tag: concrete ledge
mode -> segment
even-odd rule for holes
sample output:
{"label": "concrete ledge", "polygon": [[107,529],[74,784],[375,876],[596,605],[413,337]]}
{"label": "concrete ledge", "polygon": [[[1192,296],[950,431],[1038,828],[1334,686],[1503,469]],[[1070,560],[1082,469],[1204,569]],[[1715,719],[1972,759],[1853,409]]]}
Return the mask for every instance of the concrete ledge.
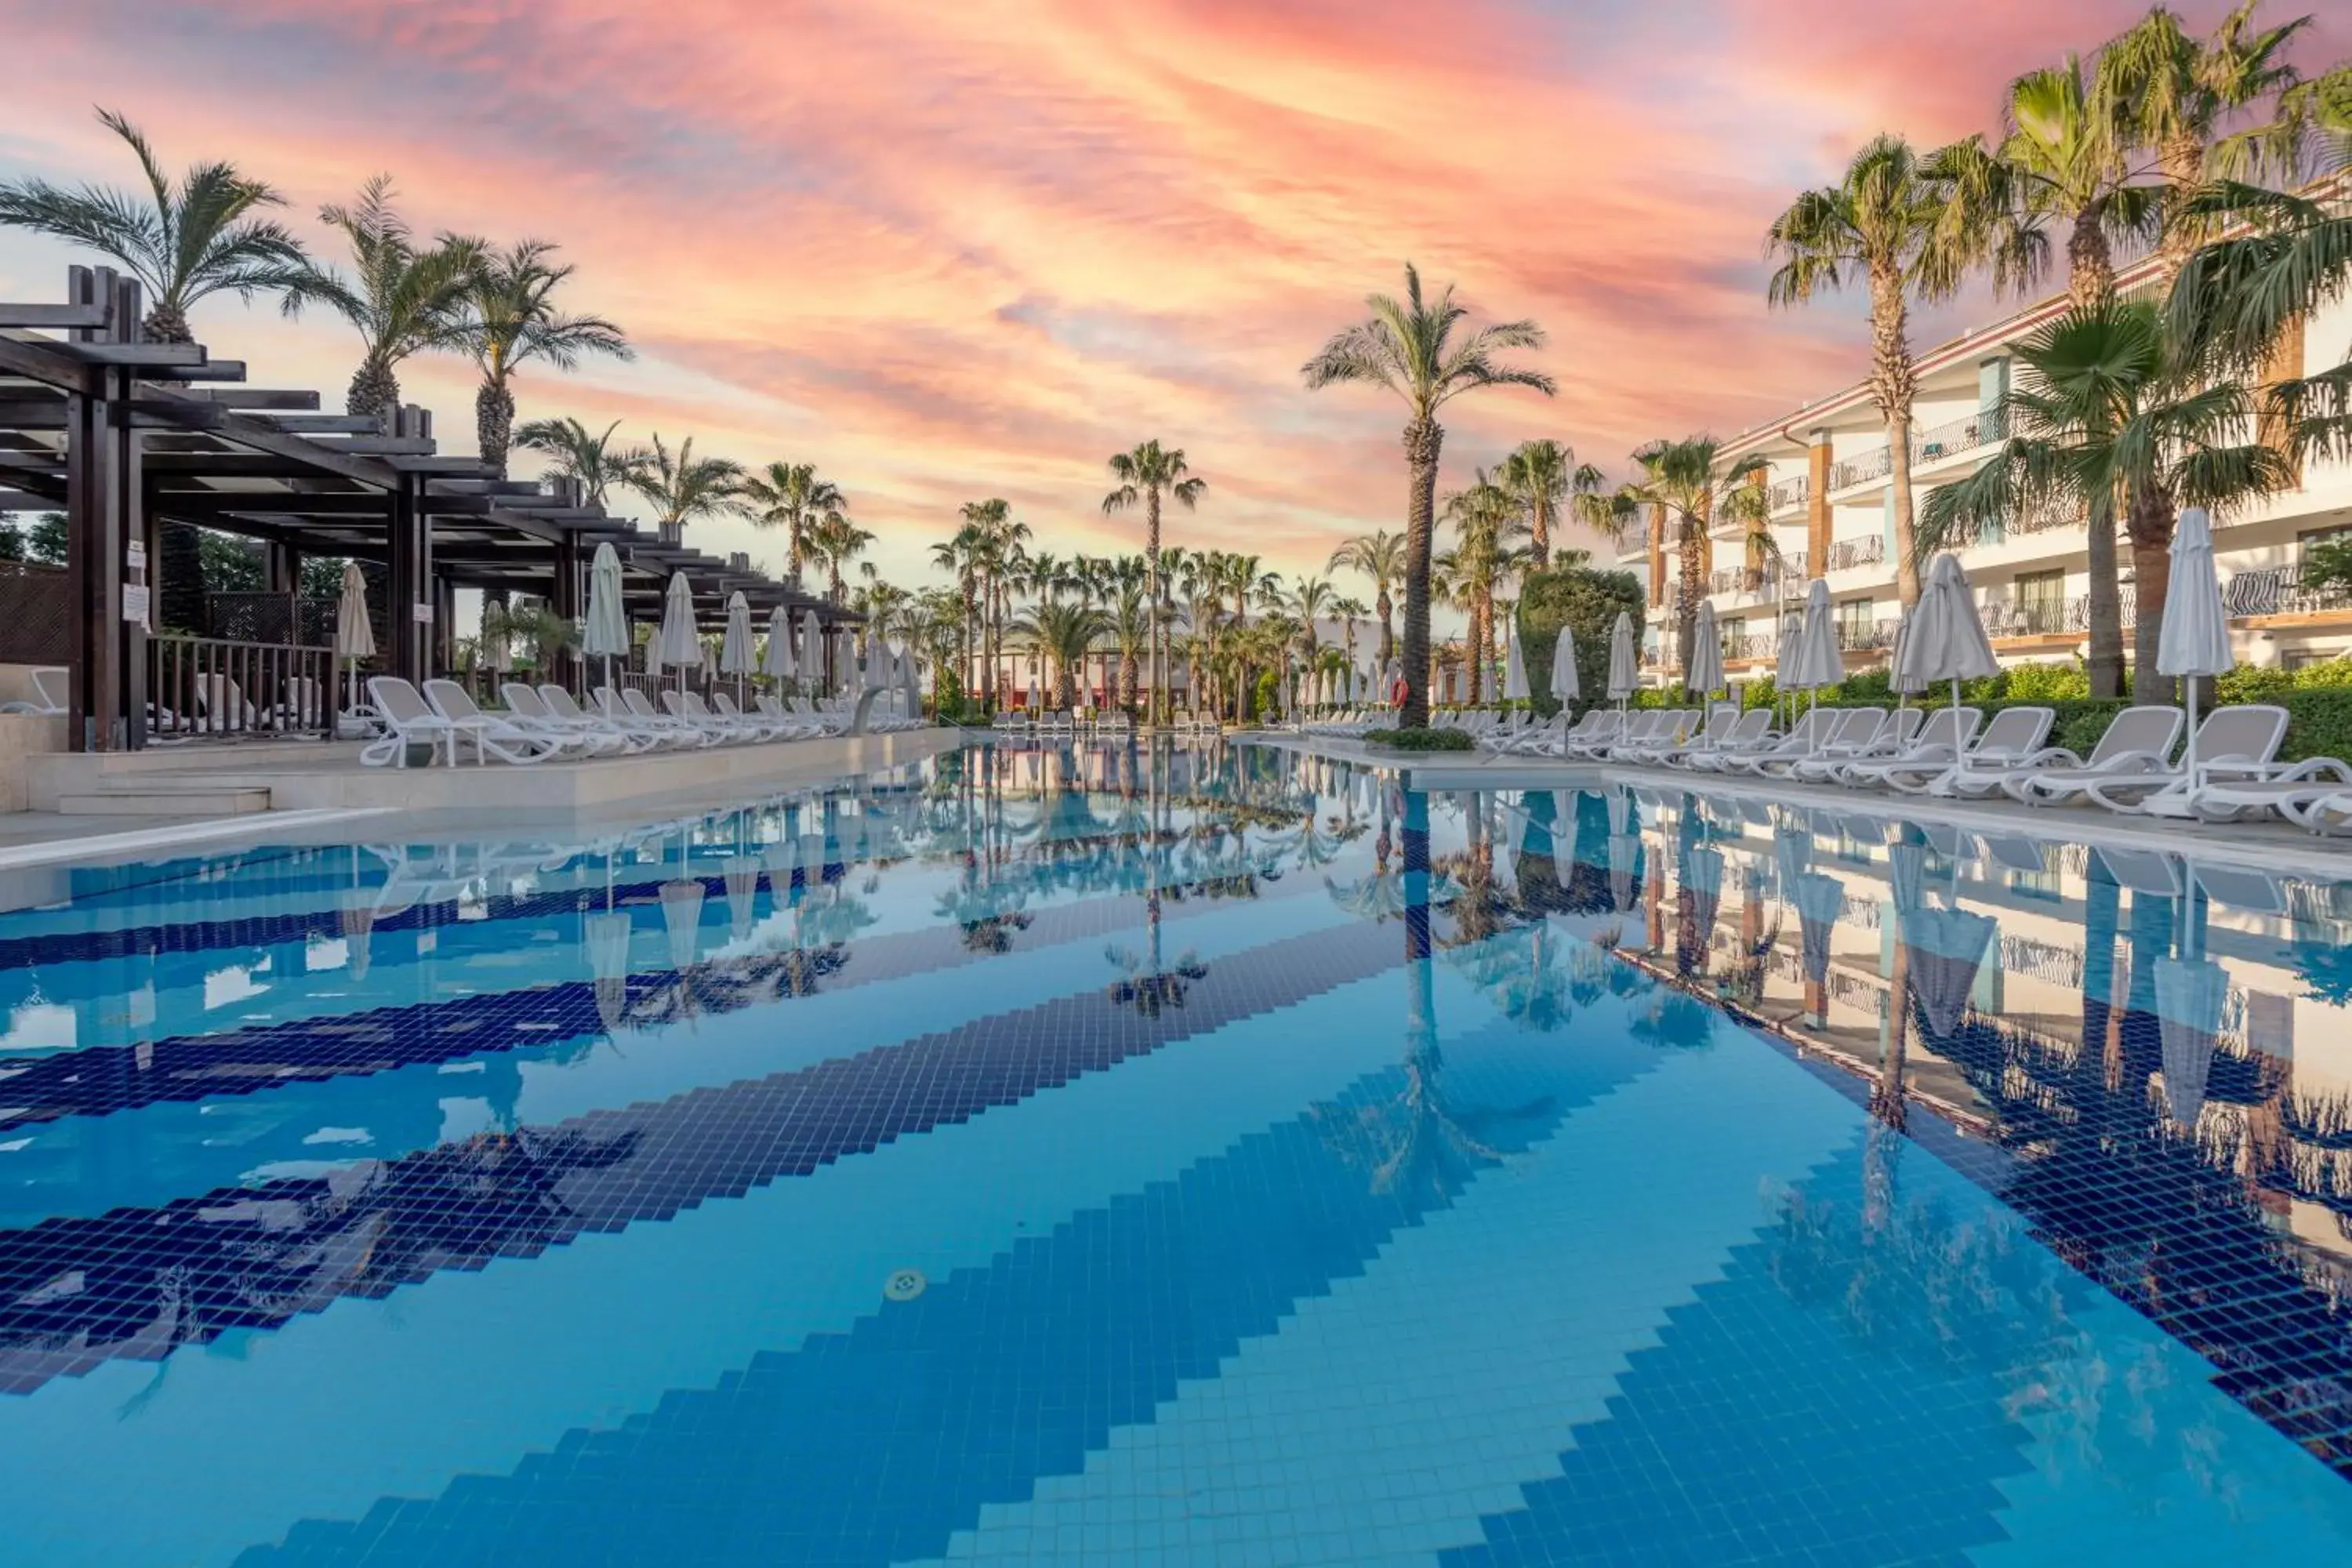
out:
{"label": "concrete ledge", "polygon": [[0,714],[0,812],[24,811],[29,807],[28,763],[38,754],[63,752],[67,739],[67,721],[64,716],[14,713]]}
{"label": "concrete ledge", "polygon": [[102,795],[163,795],[263,789],[277,810],[393,809],[425,812],[583,811],[636,801],[737,787],[789,784],[867,772],[934,755],[964,743],[961,730],[933,728],[885,734],[710,748],[695,752],[522,765],[491,763],[412,769],[362,767],[357,743],[291,741],[151,749],[141,752],[37,755],[24,759],[27,799],[18,809],[58,810],[65,798]]}

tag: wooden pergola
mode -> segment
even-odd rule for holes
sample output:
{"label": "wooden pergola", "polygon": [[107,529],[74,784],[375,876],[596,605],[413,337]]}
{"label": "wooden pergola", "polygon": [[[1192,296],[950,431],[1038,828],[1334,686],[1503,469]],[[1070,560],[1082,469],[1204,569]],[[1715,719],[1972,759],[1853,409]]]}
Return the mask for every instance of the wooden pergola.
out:
{"label": "wooden pergola", "polygon": [[68,519],[67,580],[74,633],[68,732],[75,750],[137,749],[147,742],[155,635],[142,608],[158,580],[162,525],[176,521],[245,536],[263,544],[269,589],[293,595],[304,557],[351,557],[382,563],[389,576],[390,625],[373,627],[382,669],[420,681],[450,667],[453,592],[459,586],[533,594],[566,617],[583,614],[587,567],[598,545],[610,542],[622,561],[625,608],[633,619],[657,619],[671,574],[685,573],[704,626],[721,625],[730,595],[740,591],[761,623],[774,608],[815,613],[828,632],[858,617],[795,586],[656,536],[582,500],[572,483],[504,480],[474,458],[439,453],[428,410],[404,405],[387,418],[322,413],[318,392],[251,389],[242,363],[214,359],[203,345],[142,342],[141,287],[108,269],[74,267],[63,304],[0,304],[0,510],[62,510]]}

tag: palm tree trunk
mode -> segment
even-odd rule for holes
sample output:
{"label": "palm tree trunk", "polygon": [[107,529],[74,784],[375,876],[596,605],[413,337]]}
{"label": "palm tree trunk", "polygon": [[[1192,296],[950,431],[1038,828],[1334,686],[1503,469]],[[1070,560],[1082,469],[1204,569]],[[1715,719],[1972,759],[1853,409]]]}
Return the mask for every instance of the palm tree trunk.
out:
{"label": "palm tree trunk", "polygon": [[2168,589],[2170,551],[2176,519],[2169,496],[2152,489],[2134,500],[2126,527],[2135,565],[2135,619],[2133,658],[2133,695],[2140,702],[2170,703],[2177,698],[2175,679],[2158,673],[2157,663]]}
{"label": "palm tree trunk", "polygon": [[1677,545],[1679,584],[1676,609],[1676,645],[1679,666],[1685,674],[1692,668],[1695,655],[1697,609],[1705,590],[1704,529],[1698,520],[1686,514],[1683,518]]}
{"label": "palm tree trunk", "polygon": [[1435,487],[1444,431],[1434,420],[1421,416],[1406,426],[1402,438],[1409,467],[1404,621],[1402,648],[1406,693],[1398,725],[1407,729],[1427,727],[1429,715],[1428,672],[1430,645],[1431,584]]}
{"label": "palm tree trunk", "polygon": [[2095,699],[2115,699],[2122,694],[2123,658],[2116,530],[2112,498],[2103,493],[2093,498],[2088,519],[2087,673],[2090,696]]}
{"label": "palm tree trunk", "polygon": [[1890,267],[1874,267],[1871,272],[1873,361],[1870,389],[1885,422],[1894,499],[1894,544],[1899,603],[1906,611],[1916,605],[1920,595],[1910,456],[1910,436],[1917,375],[1907,347],[1907,316],[1901,274]]}
{"label": "palm tree trunk", "polygon": [[1150,724],[1158,725],[1164,721],[1162,696],[1166,686],[1167,651],[1161,602],[1160,489],[1156,484],[1148,489],[1146,500],[1148,595],[1150,606],[1149,636],[1151,668]]}
{"label": "palm tree trunk", "polygon": [[353,375],[347,391],[347,412],[353,415],[373,416],[387,423],[399,405],[399,384],[391,365],[371,357],[363,361]]}
{"label": "palm tree trunk", "polygon": [[478,451],[483,461],[499,479],[506,477],[516,403],[505,384],[486,379],[477,393],[477,420]]}
{"label": "palm tree trunk", "polygon": [[1376,609],[1381,624],[1380,656],[1384,671],[1387,663],[1395,657],[1395,637],[1391,625],[1393,605],[1385,582],[1376,585]]}
{"label": "palm tree trunk", "polygon": [[2113,298],[2115,288],[2112,255],[2109,243],[2100,225],[2100,209],[2092,208],[2077,214],[2069,236],[2067,249],[2070,271],[2067,294],[2070,309],[2088,311]]}

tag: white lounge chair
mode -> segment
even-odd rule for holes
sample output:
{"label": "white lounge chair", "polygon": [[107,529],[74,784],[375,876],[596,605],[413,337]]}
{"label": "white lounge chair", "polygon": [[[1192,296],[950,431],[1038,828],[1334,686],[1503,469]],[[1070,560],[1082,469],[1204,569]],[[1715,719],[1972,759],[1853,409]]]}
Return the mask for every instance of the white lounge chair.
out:
{"label": "white lounge chair", "polygon": [[[1973,738],[1983,718],[1980,709],[1964,706],[1935,710],[1903,745],[1830,767],[1822,775],[1825,782],[1833,782],[1851,787],[1867,787],[1884,783],[1890,770],[1916,769],[1924,765],[1948,765]],[[1802,764],[1797,770],[1799,777],[1814,777]]]}
{"label": "white lounge chair", "polygon": [[538,698],[549,715],[556,721],[577,724],[587,730],[604,731],[622,738],[626,750],[640,752],[676,744],[677,738],[666,731],[639,724],[630,719],[617,702],[608,707],[600,702],[598,713],[591,714],[582,710],[566,688],[549,681],[537,687]]}
{"label": "white lounge chair", "polygon": [[613,727],[597,724],[583,718],[576,721],[561,718],[551,709],[536,689],[524,681],[501,682],[500,692],[506,703],[509,721],[522,730],[562,742],[577,740],[597,753],[609,754],[626,750],[641,750],[645,747]]}
{"label": "white lounge chair", "polygon": [[478,763],[495,756],[501,761],[518,763],[536,763],[558,753],[549,743],[526,738],[512,745],[486,721],[461,721],[435,710],[410,681],[394,677],[372,677],[367,683],[372,702],[385,726],[384,733],[362,748],[359,761],[368,766],[404,765],[411,744],[428,745],[436,760],[446,751],[450,765],[457,765],[460,740],[474,741]]}
{"label": "white lounge chair", "polygon": [[2082,792],[2084,797],[2111,809],[2130,814],[2186,818],[2198,817],[2197,795],[2209,785],[2301,782],[2287,775],[2315,775],[2334,759],[2315,759],[2309,763],[2279,764],[2274,758],[2285,734],[2289,717],[2284,708],[2267,704],[2242,704],[2218,708],[2200,721],[2195,736],[2193,777],[2187,765],[2188,753],[2185,750],[2180,765],[2163,773],[2141,773],[2090,784]]}
{"label": "white lounge chair", "polygon": [[465,687],[446,679],[426,679],[420,690],[432,710],[452,724],[455,736],[474,742],[478,764],[494,756],[505,762],[540,761],[551,756],[583,756],[599,750],[600,742],[586,736],[534,732],[501,716],[483,712]]}
{"label": "white lounge chair", "polygon": [[1958,794],[1953,784],[1974,772],[1993,773],[2023,765],[2042,749],[2055,717],[2053,709],[2029,705],[2004,709],[1995,714],[1972,744],[1963,748],[1957,756],[1935,757],[1924,752],[1915,760],[1884,765],[1874,782],[1906,794]]}
{"label": "white lounge chair", "polygon": [[1741,718],[1740,710],[1734,705],[1720,704],[1713,706],[1696,724],[1677,727],[1678,733],[1665,740],[1616,747],[1611,752],[1611,761],[1645,765],[1662,765],[1716,746],[1727,739]]}
{"label": "white lounge chair", "polygon": [[1840,710],[1837,720],[1822,733],[1817,744],[1808,753],[1777,752],[1754,758],[1744,770],[1759,776],[1789,779],[1800,764],[1809,762],[1853,760],[1865,754],[1888,719],[1885,711],[1874,708]]}
{"label": "white lounge chair", "polygon": [[1906,706],[1885,715],[1872,738],[1851,750],[1832,746],[1825,754],[1791,764],[1787,776],[1802,782],[1840,783],[1846,767],[1887,760],[1903,754],[1925,728],[1929,715],[1926,710]]}
{"label": "white lounge chair", "polygon": [[21,700],[0,703],[0,713],[21,713],[43,715],[65,715],[68,710],[70,672],[68,668],[58,667],[37,667],[28,673],[34,697],[28,700]]}
{"label": "white lounge chair", "polygon": [[1692,755],[1685,760],[1685,768],[1701,773],[1740,773],[1749,772],[1758,762],[1769,757],[1799,757],[1811,754],[1843,710],[1813,709],[1801,715],[1785,735],[1774,736],[1768,731],[1748,743],[1721,746],[1710,752]]}
{"label": "white lounge chair", "polygon": [[2063,747],[2045,747],[2011,768],[1990,771],[1972,767],[1953,776],[1951,793],[1970,797],[1983,797],[1998,792],[2027,804],[2046,779],[2055,790],[2079,790],[2083,784],[2130,773],[2164,769],[2182,728],[2182,710],[2168,704],[2128,707],[2116,714],[2087,758]]}

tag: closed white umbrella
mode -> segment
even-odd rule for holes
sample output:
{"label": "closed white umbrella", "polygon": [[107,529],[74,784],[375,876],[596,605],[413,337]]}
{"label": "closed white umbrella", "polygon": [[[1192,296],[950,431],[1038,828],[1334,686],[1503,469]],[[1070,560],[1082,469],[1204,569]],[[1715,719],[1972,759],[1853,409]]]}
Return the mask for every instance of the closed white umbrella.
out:
{"label": "closed white umbrella", "polygon": [[1920,598],[1908,617],[1896,652],[1895,679],[1899,689],[1909,681],[1908,689],[1920,690],[1937,681],[1951,681],[1953,706],[1959,705],[1961,680],[1986,678],[1998,673],[2000,666],[1983,626],[1964,571],[1956,556],[1945,552],[1933,562]]}
{"label": "closed white umbrella", "polygon": [[1790,689],[1811,690],[1817,705],[1819,689],[1838,683],[1844,675],[1843,654],[1839,647],[1827,583],[1817,577],[1810,584],[1802,625],[1800,629],[1789,680]]}
{"label": "closed white umbrella", "polygon": [[1719,634],[1714,607],[1710,600],[1700,604],[1696,617],[1691,659],[1685,674],[1685,693],[1699,699],[1703,708],[1717,689],[1726,684]]}
{"label": "closed white umbrella", "polygon": [[335,658],[345,662],[350,673],[352,689],[351,709],[355,711],[360,708],[357,669],[358,660],[373,658],[376,649],[367,606],[364,575],[356,561],[346,561],[342,570],[333,652]]}
{"label": "closed white umbrella", "polygon": [[780,683],[793,678],[795,667],[788,611],[780,605],[772,610],[760,672]]}
{"label": "closed white umbrella", "polygon": [[1580,685],[1576,661],[1573,638],[1569,630],[1563,627],[1557,641],[1550,668],[1550,683],[1553,699],[1564,706],[1580,698]]}
{"label": "closed white umbrella", "polygon": [[758,667],[748,600],[740,590],[731,593],[728,603],[726,626],[719,656],[719,668],[721,672],[737,676],[737,696],[740,702],[742,692],[742,678],[757,672]]}
{"label": "closed white umbrella", "polygon": [[662,664],[679,671],[679,689],[683,690],[685,670],[701,665],[705,653],[697,632],[692,590],[683,571],[674,573],[667,586],[663,619],[656,640]]}
{"label": "closed white umbrella", "polygon": [[657,626],[655,633],[645,645],[644,656],[645,672],[649,679],[657,680],[663,672],[663,663],[660,654],[660,644],[659,630]]}
{"label": "closed white umbrella", "polygon": [[1514,623],[1507,626],[1506,668],[1503,693],[1506,701],[1524,701],[1531,699],[1531,690],[1525,665],[1522,647]]}
{"label": "closed white umbrella", "polygon": [[1621,710],[1639,684],[1639,667],[1634,640],[1634,630],[1629,613],[1622,611],[1612,626],[1606,690],[1609,700],[1617,703]]}
{"label": "closed white umbrella", "polygon": [[814,695],[822,693],[824,681],[824,652],[822,629],[816,613],[809,609],[803,616],[799,662],[799,678],[803,694]]}
{"label": "closed white umbrella", "polygon": [[2235,666],[2213,554],[2208,512],[2194,507],[2182,513],[2176,527],[2157,661],[2158,674],[2183,678],[2189,736],[2183,763],[2192,788],[2196,782],[2197,679],[2227,673]]}
{"label": "closed white umbrella", "polygon": [[612,684],[612,659],[625,657],[630,650],[630,629],[625,615],[622,566],[614,547],[608,542],[598,545],[590,568],[587,614],[583,632],[582,651],[585,657],[604,658],[606,685]]}

